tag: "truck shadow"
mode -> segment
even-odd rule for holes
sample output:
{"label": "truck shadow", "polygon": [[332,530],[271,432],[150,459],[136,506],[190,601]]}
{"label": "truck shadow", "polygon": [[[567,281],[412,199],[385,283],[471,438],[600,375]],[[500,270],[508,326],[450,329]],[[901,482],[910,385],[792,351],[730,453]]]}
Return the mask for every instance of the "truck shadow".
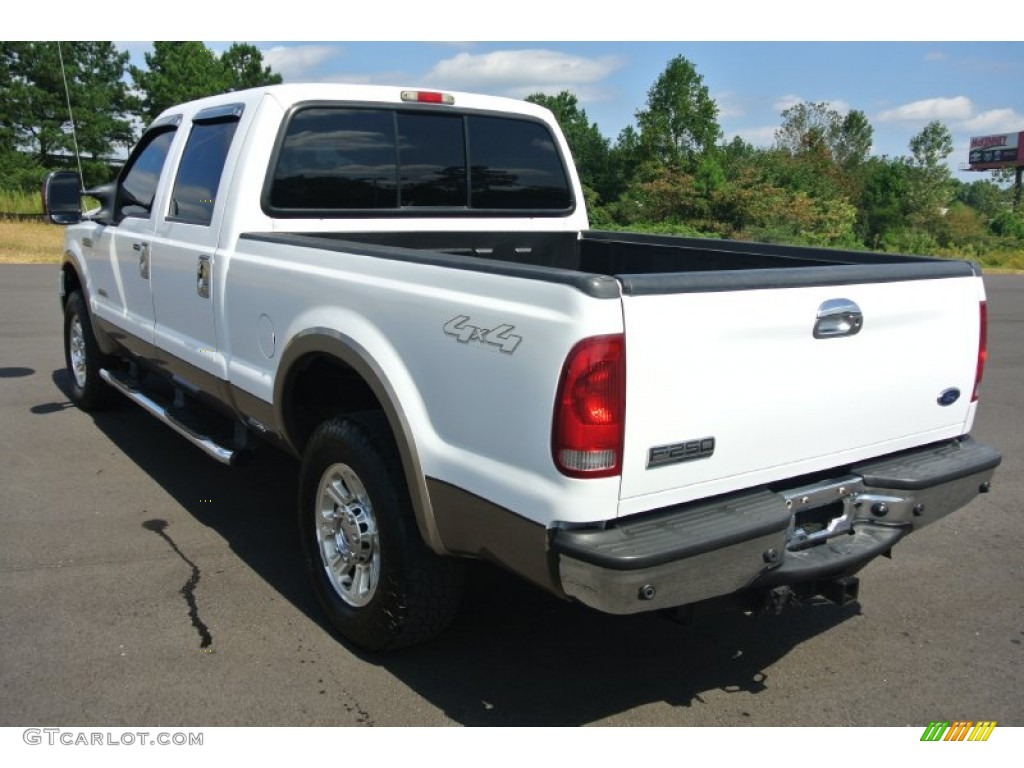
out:
{"label": "truck shadow", "polygon": [[[558,599],[493,566],[473,562],[464,606],[446,634],[431,643],[389,654],[368,654],[339,642],[338,653],[352,653],[367,663],[384,669],[457,722],[467,725],[569,726],[593,723],[643,705],[662,703],[681,708],[703,703],[703,693],[711,691],[758,693],[770,691],[771,681],[765,670],[799,644],[858,615],[858,606],[809,605],[777,617],[750,618],[736,613],[705,616],[692,627],[680,626],[658,615],[609,616]],[[299,549],[294,510],[298,475],[297,462],[269,448],[258,450],[251,464],[229,469],[211,461],[139,409],[125,402],[113,413],[94,413],[94,422],[120,450],[150,476],[197,521],[214,529],[249,568],[318,626],[332,633],[307,582]],[[53,380],[60,390],[67,391],[66,372],[54,371]],[[32,411],[43,414],[53,409],[39,405]],[[744,718],[731,724],[754,724]]]}

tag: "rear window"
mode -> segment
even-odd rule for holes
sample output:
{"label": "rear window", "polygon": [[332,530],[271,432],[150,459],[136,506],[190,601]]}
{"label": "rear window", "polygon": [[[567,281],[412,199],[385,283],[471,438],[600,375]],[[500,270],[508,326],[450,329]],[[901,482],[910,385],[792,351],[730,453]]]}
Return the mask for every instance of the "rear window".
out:
{"label": "rear window", "polygon": [[352,215],[359,212],[468,213],[494,213],[527,211],[541,215],[562,215],[572,210],[573,199],[561,155],[546,124],[523,119],[442,112],[317,106],[295,110],[281,138],[263,201],[268,212],[279,216],[326,215]]}

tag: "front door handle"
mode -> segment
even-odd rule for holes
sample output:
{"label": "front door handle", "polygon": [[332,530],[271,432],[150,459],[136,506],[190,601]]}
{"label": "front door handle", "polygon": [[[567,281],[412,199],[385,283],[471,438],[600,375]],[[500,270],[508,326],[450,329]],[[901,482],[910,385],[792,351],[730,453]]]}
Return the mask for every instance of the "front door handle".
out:
{"label": "front door handle", "polygon": [[203,298],[209,298],[210,292],[211,258],[209,255],[201,255],[198,257],[197,278],[197,294]]}
{"label": "front door handle", "polygon": [[139,269],[141,278],[145,280],[149,279],[150,272],[149,255],[149,243],[143,242],[137,242],[132,245],[134,251],[139,253]]}

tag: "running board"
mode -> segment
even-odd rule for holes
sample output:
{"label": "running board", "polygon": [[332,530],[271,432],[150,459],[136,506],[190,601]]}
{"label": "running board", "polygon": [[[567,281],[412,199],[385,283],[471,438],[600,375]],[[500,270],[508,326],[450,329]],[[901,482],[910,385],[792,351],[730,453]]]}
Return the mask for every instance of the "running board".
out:
{"label": "running board", "polygon": [[101,369],[98,374],[106,382],[155,417],[170,427],[176,432],[215,460],[229,466],[234,463],[237,453],[217,443],[207,436],[199,434],[175,419],[165,408],[142,393],[134,389],[106,369]]}

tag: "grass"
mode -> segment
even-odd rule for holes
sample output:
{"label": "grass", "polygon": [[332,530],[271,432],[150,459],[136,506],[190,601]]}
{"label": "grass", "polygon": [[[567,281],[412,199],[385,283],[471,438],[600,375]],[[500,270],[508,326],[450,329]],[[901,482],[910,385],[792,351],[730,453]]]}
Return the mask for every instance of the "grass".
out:
{"label": "grass", "polygon": [[29,193],[17,191],[0,189],[0,212],[11,213],[37,214],[42,213],[42,199],[39,193]]}
{"label": "grass", "polygon": [[8,221],[0,220],[0,264],[24,263],[59,263],[62,257],[65,227],[37,221]]}

